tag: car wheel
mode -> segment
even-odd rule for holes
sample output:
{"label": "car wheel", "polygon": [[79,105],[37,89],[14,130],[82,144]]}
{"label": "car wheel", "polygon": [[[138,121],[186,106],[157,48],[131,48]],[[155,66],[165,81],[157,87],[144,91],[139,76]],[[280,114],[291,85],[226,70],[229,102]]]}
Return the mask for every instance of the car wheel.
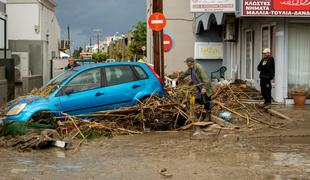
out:
{"label": "car wheel", "polygon": [[29,122],[32,122],[37,124],[48,125],[56,126],[56,121],[55,114],[51,112],[45,111],[40,111],[42,112],[37,112],[37,113],[33,115]]}

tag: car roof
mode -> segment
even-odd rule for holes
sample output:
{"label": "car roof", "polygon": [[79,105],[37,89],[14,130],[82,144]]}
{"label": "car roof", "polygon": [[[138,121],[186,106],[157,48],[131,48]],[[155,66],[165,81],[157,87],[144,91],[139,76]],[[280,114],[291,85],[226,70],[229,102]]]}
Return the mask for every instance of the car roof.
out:
{"label": "car roof", "polygon": [[141,65],[146,63],[136,62],[111,62],[109,63],[98,63],[85,66],[80,66],[74,67],[74,70],[78,70],[77,71],[90,69],[98,67],[102,67],[116,65]]}

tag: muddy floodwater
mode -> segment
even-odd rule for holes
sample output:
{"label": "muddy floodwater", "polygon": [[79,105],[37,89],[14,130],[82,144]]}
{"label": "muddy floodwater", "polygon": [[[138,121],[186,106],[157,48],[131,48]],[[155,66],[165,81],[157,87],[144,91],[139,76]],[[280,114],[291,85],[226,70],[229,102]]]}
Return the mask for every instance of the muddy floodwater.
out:
{"label": "muddy floodwater", "polygon": [[[194,131],[176,132],[153,132],[141,135],[129,136],[122,136],[110,138],[101,138],[89,141],[81,146],[77,151],[71,150],[65,151],[58,148],[52,148],[45,150],[26,152],[19,152],[6,149],[0,149],[0,179],[125,179],[182,179],[186,180],[191,179],[304,179],[310,179],[310,113],[309,108],[291,108],[279,109],[287,115],[295,115],[291,123],[284,129],[263,129],[255,131],[226,131],[217,129],[208,131],[200,130],[197,135],[193,135]],[[165,168],[164,174],[159,172]]]}

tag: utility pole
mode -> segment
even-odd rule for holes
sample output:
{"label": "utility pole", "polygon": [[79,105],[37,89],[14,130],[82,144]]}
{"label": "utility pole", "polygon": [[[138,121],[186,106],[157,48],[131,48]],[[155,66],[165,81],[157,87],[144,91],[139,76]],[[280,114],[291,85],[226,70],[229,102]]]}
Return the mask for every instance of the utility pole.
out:
{"label": "utility pole", "polygon": [[[159,31],[153,31],[153,51],[154,69],[157,74],[163,79],[164,79],[164,63],[163,38],[163,30]],[[163,0],[153,0],[153,13],[160,12],[158,13],[163,13]]]}
{"label": "utility pole", "polygon": [[99,39],[99,31],[97,34],[97,40],[98,46],[97,53],[99,53],[100,46]]}
{"label": "utility pole", "polygon": [[89,50],[90,50],[92,45],[91,36],[90,38],[90,42],[89,47],[90,45]]}
{"label": "utility pole", "polygon": [[96,33],[97,37],[97,42],[98,46],[97,53],[99,53],[100,45],[99,46],[100,41],[99,43],[99,37],[101,30],[102,29],[94,29],[93,31]]}
{"label": "utility pole", "polygon": [[70,45],[71,47],[70,36],[70,30],[69,23],[67,28],[68,32],[68,48],[71,56],[71,48]]}

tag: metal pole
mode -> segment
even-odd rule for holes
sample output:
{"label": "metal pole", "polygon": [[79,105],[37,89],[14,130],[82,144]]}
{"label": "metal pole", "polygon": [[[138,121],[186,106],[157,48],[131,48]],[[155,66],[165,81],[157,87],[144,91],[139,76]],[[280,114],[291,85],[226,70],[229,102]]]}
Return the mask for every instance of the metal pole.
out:
{"label": "metal pole", "polygon": [[163,78],[162,73],[163,72],[162,65],[162,56],[161,45],[160,41],[161,43],[162,39],[161,37],[162,31],[159,31],[158,36],[159,45],[158,43],[159,49],[159,75],[162,79]]}
{"label": "metal pole", "polygon": [[90,43],[89,52],[91,52],[91,46],[92,42],[91,41],[91,36],[90,38]]}
{"label": "metal pole", "polygon": [[4,45],[4,59],[6,62],[7,58],[7,21],[5,18],[4,23],[4,42],[5,40]]}
{"label": "metal pole", "polygon": [[53,57],[50,62],[50,79],[54,78],[53,77]]}
{"label": "metal pole", "polygon": [[7,20],[4,18],[0,18],[0,19],[4,21],[4,59],[6,63],[7,55]]}
{"label": "metal pole", "polygon": [[[157,32],[159,31],[153,31],[153,42],[154,54],[153,52],[154,68],[155,72],[163,78],[163,68],[162,68],[164,64],[162,63],[164,62],[163,57],[162,46],[163,48],[162,36],[161,38],[162,34],[163,31]],[[158,12],[162,13],[163,11],[163,0],[153,0],[153,13]]]}
{"label": "metal pole", "polygon": [[97,38],[98,48],[97,53],[99,53],[99,30],[97,34]]}
{"label": "metal pole", "polygon": [[71,48],[70,35],[70,29],[69,24],[67,28],[68,32],[68,47],[70,54],[71,57]]}

